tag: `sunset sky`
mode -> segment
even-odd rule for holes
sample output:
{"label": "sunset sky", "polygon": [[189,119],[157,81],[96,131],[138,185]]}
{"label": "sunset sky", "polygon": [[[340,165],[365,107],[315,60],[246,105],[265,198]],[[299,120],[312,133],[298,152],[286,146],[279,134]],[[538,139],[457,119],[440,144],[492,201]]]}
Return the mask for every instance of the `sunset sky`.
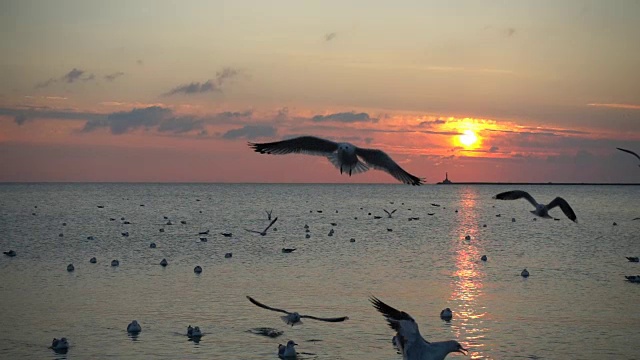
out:
{"label": "sunset sky", "polygon": [[640,160],[615,148],[640,149],[640,0],[421,1],[297,1],[179,1],[7,0],[0,4],[0,181],[265,182],[396,183],[390,175],[377,170],[351,177],[341,175],[325,158],[302,155],[273,156],[254,153],[246,142],[269,142],[300,135],[312,135],[384,150],[406,170],[433,183],[443,179],[446,171],[453,181],[566,182],[640,182]]}

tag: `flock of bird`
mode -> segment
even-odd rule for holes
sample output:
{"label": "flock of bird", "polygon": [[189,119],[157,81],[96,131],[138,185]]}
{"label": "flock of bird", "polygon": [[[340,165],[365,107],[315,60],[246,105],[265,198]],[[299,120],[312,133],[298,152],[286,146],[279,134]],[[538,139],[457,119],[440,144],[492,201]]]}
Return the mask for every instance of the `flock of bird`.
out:
{"label": "flock of bird", "polygon": [[[277,142],[260,144],[254,143],[249,144],[256,152],[273,154],[303,153],[326,156],[343,173],[351,174],[367,171],[370,167],[385,171],[406,184],[417,185],[423,184],[423,180],[406,172],[381,150],[359,148],[347,143],[337,143],[315,137],[306,136]],[[405,360],[441,360],[451,353],[468,354],[469,350],[454,340],[431,342],[422,337],[415,319],[407,313],[396,309],[372,295],[369,300],[374,308],[381,313],[391,329],[395,331],[392,343]],[[573,222],[577,222],[577,216],[567,201],[560,197],[555,198],[547,204],[538,203],[529,193],[519,190],[498,193],[493,199],[502,200],[511,200],[526,199],[534,208],[531,213],[541,218],[552,219],[548,212],[557,207]],[[347,321],[349,316],[331,317],[322,317],[290,311],[266,305],[247,295],[248,301],[260,308],[283,314],[280,318],[289,326],[301,325],[303,319],[337,323]],[[290,340],[285,345],[279,344],[277,355],[283,359],[295,359],[298,355],[296,341]],[[272,211],[266,211],[269,223],[262,231],[245,229],[248,232],[266,236],[270,230],[277,231],[274,225],[279,217],[272,218]],[[66,353],[69,348],[69,341],[64,337],[53,339],[50,348],[59,353]],[[188,325],[186,334],[191,341],[199,341],[203,334],[199,327]],[[274,337],[280,336],[284,332],[269,328],[255,328],[254,333]],[[139,335],[143,327],[134,319],[127,327],[127,332],[134,336]],[[440,314],[441,320],[450,321],[454,316],[450,308],[445,308]],[[630,282],[640,283],[640,275],[625,277]],[[201,242],[207,241],[205,236],[209,234],[208,230],[199,233]],[[388,218],[392,218],[397,209],[390,211],[383,209]],[[13,257],[17,255],[14,250],[4,251],[5,256]],[[292,253],[296,248],[282,248],[282,253]],[[521,273],[521,277],[529,277],[529,272],[525,268]],[[639,262],[639,257],[626,257],[631,262]],[[203,269],[197,265],[193,271],[199,275]],[[74,271],[74,264],[68,264],[67,271]],[[168,266],[167,260],[163,258],[159,265]],[[220,234],[227,237],[234,236],[229,231]],[[119,266],[118,260],[114,259],[110,265]],[[487,261],[487,256],[483,255],[480,260]],[[96,258],[92,257],[89,262],[96,263]],[[233,254],[227,253],[224,257],[229,258]],[[638,155],[628,150],[619,149],[623,151]],[[122,236],[129,236],[128,232],[123,232]],[[417,216],[408,220],[419,220]],[[327,236],[334,235],[332,229]],[[151,243],[150,247],[154,248],[156,243]],[[308,224],[304,230],[308,232]],[[439,207],[435,202],[432,206]]]}

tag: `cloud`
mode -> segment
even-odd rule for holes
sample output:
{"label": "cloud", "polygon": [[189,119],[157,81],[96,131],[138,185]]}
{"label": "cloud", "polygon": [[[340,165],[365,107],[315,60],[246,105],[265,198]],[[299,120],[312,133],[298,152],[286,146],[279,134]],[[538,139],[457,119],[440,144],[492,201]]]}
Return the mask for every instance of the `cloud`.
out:
{"label": "cloud", "polygon": [[276,135],[276,129],[269,125],[246,125],[241,128],[233,129],[228,131],[222,135],[223,138],[231,140],[233,139],[242,138],[251,139],[263,137],[272,137]]}
{"label": "cloud", "polygon": [[120,72],[117,72],[110,74],[104,76],[105,80],[109,81],[113,81],[119,77],[124,75],[126,73],[118,71]]}
{"label": "cloud", "polygon": [[78,69],[74,68],[66,74],[61,77],[60,80],[68,83],[72,83],[78,80],[85,72],[85,71]]}
{"label": "cloud", "polygon": [[434,125],[441,125],[446,123],[448,121],[440,119],[435,119],[437,120],[426,121],[422,121],[422,122],[418,124],[418,126],[423,127],[430,127]]}
{"label": "cloud", "polygon": [[83,78],[82,76],[87,73],[83,70],[74,68],[59,78],[52,78],[42,82],[36,84],[35,88],[44,88],[49,86],[59,81],[71,84],[80,80],[85,82],[96,79],[94,74],[90,74]]}
{"label": "cloud", "polygon": [[636,110],[640,110],[640,105],[630,104],[609,103],[590,103],[586,105],[588,106],[595,107],[600,107],[616,109],[625,109]]}
{"label": "cloud", "polygon": [[195,130],[200,130],[200,135],[206,134],[206,130],[204,130],[203,125],[204,121],[202,119],[198,119],[191,117],[178,117],[168,119],[160,123],[158,127],[158,132],[170,132],[176,134],[180,134],[189,132]]}
{"label": "cloud", "polygon": [[324,35],[325,41],[329,42],[330,41],[334,39],[337,35],[337,33],[336,32],[332,32]]}
{"label": "cloud", "polygon": [[204,126],[205,119],[201,119],[190,116],[176,116],[171,109],[158,106],[151,106],[144,108],[138,108],[128,111],[117,112],[109,114],[106,118],[94,119],[87,121],[81,132],[86,133],[105,128],[109,128],[110,132],[115,135],[120,135],[138,129],[143,128],[147,130],[156,128],[158,132],[178,134],[181,134],[196,130],[205,131]]}
{"label": "cloud", "polygon": [[229,67],[225,67],[220,71],[216,73],[216,77],[213,79],[209,79],[203,83],[199,82],[194,82],[177,86],[162,95],[169,96],[177,94],[184,94],[189,95],[210,92],[222,92],[223,85],[230,79],[238,75],[238,70]]}
{"label": "cloud", "polygon": [[366,113],[344,112],[342,113],[338,113],[327,115],[317,115],[312,117],[310,121],[317,122],[322,122],[329,121],[349,123],[360,122],[377,122],[379,119],[372,118]]}
{"label": "cloud", "polygon": [[203,83],[197,82],[193,82],[189,84],[180,85],[176,87],[164,94],[166,96],[174,95],[179,93],[190,94],[204,93],[206,92],[221,91],[211,80],[207,80],[207,81]]}

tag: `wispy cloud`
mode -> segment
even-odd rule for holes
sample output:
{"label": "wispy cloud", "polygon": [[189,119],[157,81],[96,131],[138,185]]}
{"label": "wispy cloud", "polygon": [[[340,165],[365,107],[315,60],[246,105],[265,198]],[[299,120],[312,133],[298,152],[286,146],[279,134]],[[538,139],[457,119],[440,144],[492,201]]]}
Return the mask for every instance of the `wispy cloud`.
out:
{"label": "wispy cloud", "polygon": [[610,103],[590,103],[586,106],[599,107],[610,108],[619,109],[623,109],[640,110],[640,105],[630,104]]}
{"label": "wispy cloud", "polygon": [[316,115],[311,118],[311,121],[316,122],[324,122],[328,121],[349,123],[360,122],[376,122],[379,120],[376,118],[372,118],[366,113],[344,112],[340,113],[336,113],[327,115]]}
{"label": "wispy cloud", "polygon": [[169,96],[179,94],[183,94],[190,95],[211,92],[222,92],[223,85],[230,79],[238,75],[238,70],[228,67],[216,73],[216,77],[213,79],[209,79],[204,82],[194,82],[177,86],[162,95]]}
{"label": "wispy cloud", "polygon": [[448,121],[441,119],[435,119],[437,120],[433,120],[423,121],[418,124],[418,126],[423,127],[431,127],[434,125],[441,125],[446,123]]}
{"label": "wispy cloud", "polygon": [[237,129],[233,129],[228,131],[222,135],[223,138],[230,140],[241,138],[252,139],[263,137],[271,137],[275,136],[277,132],[275,128],[269,125],[246,125],[242,127]]}
{"label": "wispy cloud", "polygon": [[332,32],[324,35],[324,40],[328,42],[336,38],[337,34],[336,32]]}
{"label": "wispy cloud", "polygon": [[120,72],[115,72],[111,74],[110,74],[104,76],[105,80],[109,81],[113,81],[119,77],[120,77],[124,75],[126,73],[118,71]]}
{"label": "wispy cloud", "polygon": [[87,73],[83,70],[74,68],[72,70],[58,78],[52,78],[42,82],[36,84],[35,88],[44,88],[58,82],[58,81],[67,83],[69,84],[77,82],[78,80],[85,81],[95,80],[95,74],[89,74],[84,77],[81,77]]}

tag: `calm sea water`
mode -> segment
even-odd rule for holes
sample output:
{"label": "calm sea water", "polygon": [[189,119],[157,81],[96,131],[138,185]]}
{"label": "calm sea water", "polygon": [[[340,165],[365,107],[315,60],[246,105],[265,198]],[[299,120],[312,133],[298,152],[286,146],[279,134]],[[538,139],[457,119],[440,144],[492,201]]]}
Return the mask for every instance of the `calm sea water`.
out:
{"label": "calm sea water", "polygon": [[[367,300],[371,294],[414,316],[427,340],[457,340],[470,349],[473,359],[639,359],[637,347],[640,342],[640,285],[624,282],[624,275],[640,274],[640,264],[627,262],[624,256],[640,256],[640,221],[630,220],[640,216],[640,188],[636,186],[518,186],[546,203],[559,194],[571,203],[580,221],[572,224],[558,208],[551,211],[560,221],[533,219],[527,201],[497,201],[492,196],[513,186],[293,185],[229,184],[0,184],[0,249],[17,251],[17,257],[0,256],[0,359],[80,359],[276,359],[277,345],[293,338],[306,359],[399,359],[391,344],[392,331]],[[246,294],[273,306],[320,316],[350,316],[350,320],[336,324],[307,320],[302,326],[286,327],[277,314],[257,307],[246,301]],[[53,337],[67,337],[72,345],[67,355],[57,355],[47,348]],[[271,339],[246,332],[254,327],[273,327],[286,332],[279,338]],[[268,224],[266,209],[279,219],[266,237],[246,232],[245,228],[261,230]],[[205,335],[197,345],[184,336],[188,324],[200,326]],[[125,326],[136,318],[144,328],[137,338],[128,337]],[[451,323],[440,320],[438,313],[447,306],[455,313]],[[201,242],[197,233],[209,229],[208,242]],[[284,246],[298,249],[292,254],[280,253]],[[523,267],[531,271],[528,280],[519,275]],[[305,239],[304,224],[309,224],[311,238]],[[202,275],[193,274],[195,265],[203,266]],[[158,265],[163,257],[170,262],[166,269]],[[398,209],[391,219],[382,211]],[[120,260],[120,267],[110,267],[112,258]],[[67,264],[74,263],[75,272],[66,272]],[[232,238],[221,237],[220,232],[233,232]],[[479,260],[484,253],[489,257],[486,263]],[[224,253],[233,252],[233,257],[225,260]],[[175,224],[166,225],[165,215]],[[94,255],[98,264],[88,263]],[[132,224],[123,225],[122,216]]]}

